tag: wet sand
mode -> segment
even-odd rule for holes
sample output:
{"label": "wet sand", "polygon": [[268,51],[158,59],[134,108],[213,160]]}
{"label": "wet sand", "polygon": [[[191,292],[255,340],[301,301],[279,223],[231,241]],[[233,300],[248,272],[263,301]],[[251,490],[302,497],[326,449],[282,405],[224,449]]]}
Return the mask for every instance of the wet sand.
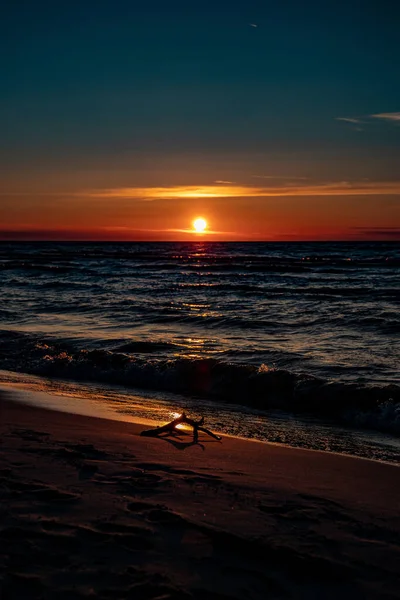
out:
{"label": "wet sand", "polygon": [[400,470],[397,466],[337,455],[228,438],[218,442],[201,435],[200,444],[192,445],[190,437],[155,439],[138,437],[145,426],[50,411],[0,399],[0,596],[2,600],[43,599],[184,599],[346,598],[400,598]]}

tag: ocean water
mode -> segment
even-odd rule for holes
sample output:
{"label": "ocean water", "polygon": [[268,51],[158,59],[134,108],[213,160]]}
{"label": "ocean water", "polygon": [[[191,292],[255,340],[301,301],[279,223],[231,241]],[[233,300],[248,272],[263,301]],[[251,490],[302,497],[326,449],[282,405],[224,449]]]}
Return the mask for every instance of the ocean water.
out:
{"label": "ocean water", "polygon": [[177,394],[186,399],[211,402],[217,408],[228,403],[240,412],[240,406],[260,411],[277,410],[292,414],[304,414],[395,434],[400,432],[400,243],[214,243],[201,241],[190,243],[0,243],[0,367],[4,370],[61,379],[123,386],[127,389]]}

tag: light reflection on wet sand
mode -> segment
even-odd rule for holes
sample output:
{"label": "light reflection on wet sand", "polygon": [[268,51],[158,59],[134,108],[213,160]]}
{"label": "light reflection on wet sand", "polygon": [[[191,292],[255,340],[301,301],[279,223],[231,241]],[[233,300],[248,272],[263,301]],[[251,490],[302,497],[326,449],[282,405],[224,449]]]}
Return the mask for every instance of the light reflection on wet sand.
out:
{"label": "light reflection on wet sand", "polygon": [[308,449],[348,454],[360,457],[386,461],[400,465],[400,440],[396,437],[371,431],[365,432],[338,426],[330,422],[323,422],[312,418],[274,411],[263,412],[243,406],[212,402],[199,398],[190,398],[172,394],[141,391],[136,393],[119,386],[94,385],[49,379],[6,371],[0,371],[0,391],[6,392],[10,399],[51,409],[89,416],[139,423],[146,425],[160,425],[173,419],[184,410],[194,417],[204,416],[207,424],[212,430],[227,435],[264,442],[275,443]]}

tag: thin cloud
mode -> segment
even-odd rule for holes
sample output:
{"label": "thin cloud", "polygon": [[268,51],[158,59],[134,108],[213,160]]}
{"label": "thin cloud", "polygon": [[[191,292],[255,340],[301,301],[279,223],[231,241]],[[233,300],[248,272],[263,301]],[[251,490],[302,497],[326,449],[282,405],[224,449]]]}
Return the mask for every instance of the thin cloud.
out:
{"label": "thin cloud", "polygon": [[256,187],[257,186],[231,185],[196,186],[184,186],[133,188],[116,188],[81,192],[75,195],[90,198],[129,199],[141,201],[169,200],[184,199],[213,198],[258,197],[319,196],[388,195],[400,195],[400,181],[384,182],[363,181],[324,182],[315,184],[297,184]]}
{"label": "thin cloud", "polygon": [[252,175],[252,178],[262,179],[281,180],[307,180],[310,178],[304,177],[290,176],[286,176],[266,175]]}
{"label": "thin cloud", "polygon": [[[373,195],[400,195],[400,181],[390,181],[376,182],[365,179],[354,181],[321,182],[311,183],[304,177],[282,177],[254,175],[256,179],[271,180],[271,185],[241,185],[220,181],[213,185],[195,186],[136,187],[126,187],[82,190],[71,193],[59,191],[47,192],[42,196],[65,199],[77,198],[96,199],[121,199],[141,201],[172,200],[183,199],[241,198],[304,196],[340,196]],[[2,192],[0,196],[4,197],[17,195],[22,196],[41,196],[41,193],[17,192],[19,194]]]}
{"label": "thin cloud", "polygon": [[258,28],[258,25],[253,23],[250,23],[249,25],[254,28]]}
{"label": "thin cloud", "polygon": [[[396,123],[400,122],[400,112],[390,112],[386,113],[378,113],[374,114],[366,115],[361,118],[349,117],[336,117],[336,120],[348,123],[355,125],[363,124],[364,125],[373,120],[379,120],[383,121]],[[361,129],[355,128],[358,132]]]}
{"label": "thin cloud", "polygon": [[387,121],[396,122],[400,122],[400,112],[393,112],[389,113],[382,113],[374,114],[370,115],[370,118],[379,119]]}
{"label": "thin cloud", "polygon": [[396,239],[400,239],[400,228],[392,227],[354,227],[353,230],[357,230],[361,233],[371,236],[383,236]]}
{"label": "thin cloud", "polygon": [[360,119],[347,117],[337,117],[336,120],[341,121],[342,121],[354,124],[361,124],[362,122]]}
{"label": "thin cloud", "polygon": [[236,182],[235,181],[221,180],[217,180],[213,183],[220,184],[236,184]]}
{"label": "thin cloud", "polygon": [[[184,229],[174,228],[171,228],[163,230],[156,230],[162,232],[183,233],[187,234],[191,234],[195,237],[200,237],[204,235],[244,235],[238,232],[226,231],[221,231],[211,230],[207,229],[201,232],[196,232],[193,228],[189,229],[189,228]],[[155,231],[154,229],[150,231]]]}
{"label": "thin cloud", "polygon": [[[70,195],[69,192],[62,192],[58,191],[48,192],[13,191],[8,192],[3,190],[0,194],[1,197],[5,196],[8,197],[47,197],[62,196],[66,196]],[[73,193],[72,195],[77,195]]]}
{"label": "thin cloud", "polygon": [[[28,228],[24,229],[19,229],[13,230],[9,229],[3,230],[0,229],[0,240],[5,241],[9,240],[34,241],[41,241],[67,239],[71,241],[80,241],[90,239],[92,239],[94,232],[90,230],[56,229],[37,229],[33,228],[31,229]],[[99,229],[100,232],[107,231],[103,229]]]}
{"label": "thin cloud", "polygon": [[94,229],[83,229],[79,230],[65,229],[16,229],[2,230],[0,227],[0,241],[59,241],[63,240],[68,241],[90,241],[111,240],[128,241],[133,239],[146,241],[151,240],[175,239],[174,234],[181,234],[190,235],[190,239],[197,241],[203,240],[205,236],[211,236],[216,235],[225,238],[233,236],[236,238],[246,238],[247,234],[242,232],[224,231],[214,231],[210,230],[199,234],[192,229],[140,229],[124,227],[107,228],[101,227]]}
{"label": "thin cloud", "polygon": [[166,228],[162,229],[144,228],[115,227],[103,227],[102,230],[105,231],[121,231],[133,233],[188,233],[192,234],[196,236],[217,234],[238,235],[238,232],[224,231],[217,231],[206,229],[204,231],[200,232],[195,231],[193,228]]}

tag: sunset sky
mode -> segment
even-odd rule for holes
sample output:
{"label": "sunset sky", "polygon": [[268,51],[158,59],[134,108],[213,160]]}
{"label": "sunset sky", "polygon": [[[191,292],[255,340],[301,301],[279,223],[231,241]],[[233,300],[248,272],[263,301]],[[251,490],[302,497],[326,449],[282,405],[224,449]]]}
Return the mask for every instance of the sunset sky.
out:
{"label": "sunset sky", "polygon": [[[207,239],[212,240],[400,240],[400,3],[386,0],[368,2],[235,0],[90,0],[7,2],[1,16],[0,48],[2,68],[0,103],[0,239],[165,240]],[[209,223],[204,234],[193,233],[192,221],[201,216]]]}

